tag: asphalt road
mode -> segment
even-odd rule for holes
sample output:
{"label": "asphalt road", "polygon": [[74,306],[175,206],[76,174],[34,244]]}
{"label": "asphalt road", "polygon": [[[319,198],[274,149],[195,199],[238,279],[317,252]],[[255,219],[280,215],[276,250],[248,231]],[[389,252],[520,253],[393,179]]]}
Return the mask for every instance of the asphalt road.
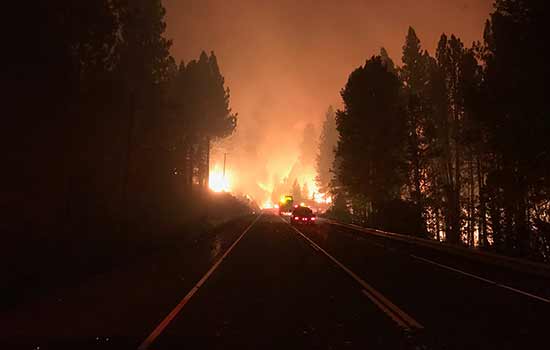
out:
{"label": "asphalt road", "polygon": [[550,313],[550,280],[469,261],[426,248],[416,247],[321,221],[317,225],[292,227],[280,217],[266,213],[262,216],[239,219],[191,246],[183,245],[165,254],[96,278],[77,288],[57,291],[38,300],[23,305],[0,316],[0,343],[14,348],[37,349],[182,349],[186,348],[223,349],[539,349],[547,342],[547,324]]}

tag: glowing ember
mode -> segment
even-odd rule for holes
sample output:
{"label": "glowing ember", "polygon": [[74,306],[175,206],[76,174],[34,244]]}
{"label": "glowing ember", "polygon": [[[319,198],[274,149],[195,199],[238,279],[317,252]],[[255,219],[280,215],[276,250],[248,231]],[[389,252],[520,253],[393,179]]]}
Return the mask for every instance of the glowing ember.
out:
{"label": "glowing ember", "polygon": [[224,177],[223,171],[217,164],[213,169],[210,170],[209,179],[209,187],[212,191],[217,192],[231,192],[231,174],[227,170]]}

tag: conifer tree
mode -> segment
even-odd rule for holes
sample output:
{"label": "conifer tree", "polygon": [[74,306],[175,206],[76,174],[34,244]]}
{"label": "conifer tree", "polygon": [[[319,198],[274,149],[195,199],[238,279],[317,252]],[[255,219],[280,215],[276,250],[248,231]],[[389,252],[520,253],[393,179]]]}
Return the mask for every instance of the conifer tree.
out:
{"label": "conifer tree", "polygon": [[332,176],[332,170],[334,159],[335,159],[334,154],[338,138],[336,127],[336,123],[334,109],[330,105],[325,115],[325,116],[319,141],[319,152],[316,158],[316,169],[317,171],[316,182],[320,192],[324,193],[328,192]]}

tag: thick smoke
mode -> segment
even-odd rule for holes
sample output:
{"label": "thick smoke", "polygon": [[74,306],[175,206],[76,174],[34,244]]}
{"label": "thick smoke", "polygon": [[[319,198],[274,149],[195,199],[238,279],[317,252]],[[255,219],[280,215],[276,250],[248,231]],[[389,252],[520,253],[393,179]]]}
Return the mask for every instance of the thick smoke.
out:
{"label": "thick smoke", "polygon": [[167,36],[175,39],[172,52],[176,59],[188,61],[197,57],[201,50],[215,50],[222,71],[231,90],[231,104],[234,111],[239,113],[237,132],[230,139],[216,146],[212,155],[212,164],[223,164],[223,153],[227,153],[227,167],[232,176],[233,187],[261,201],[266,199],[273,188],[287,177],[301,178],[315,176],[309,173],[309,160],[317,141],[314,137],[303,143],[303,131],[310,122],[318,131],[328,105],[340,106],[339,92],[347,80],[349,73],[379,51],[382,44],[398,66],[401,60],[401,50],[408,27],[413,26],[420,37],[424,47],[433,53],[439,36],[442,32],[458,34],[467,43],[481,39],[483,24],[491,9],[492,0],[469,0],[455,1],[421,0],[385,1],[372,0],[340,1],[287,0],[271,1],[242,0],[238,1],[212,0],[163,0],[167,10]]}

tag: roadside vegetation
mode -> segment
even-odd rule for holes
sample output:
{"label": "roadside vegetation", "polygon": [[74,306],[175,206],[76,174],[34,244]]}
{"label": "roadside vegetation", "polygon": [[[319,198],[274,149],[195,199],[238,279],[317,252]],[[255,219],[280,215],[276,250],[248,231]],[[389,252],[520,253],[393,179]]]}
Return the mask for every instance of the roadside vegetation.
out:
{"label": "roadside vegetation", "polygon": [[247,204],[227,195],[213,195],[208,192],[208,156],[211,143],[231,134],[236,126],[236,115],[229,108],[229,90],[225,85],[215,54],[202,52],[197,60],[177,64],[170,54],[171,41],[165,37],[165,11],[160,0],[113,0],[79,1],[62,0],[19,4],[15,15],[6,21],[19,33],[10,37],[5,45],[10,51],[4,82],[6,86],[2,141],[5,152],[1,199],[3,214],[0,225],[7,253],[2,254],[1,266],[6,285],[18,293],[77,278],[134,258],[167,237],[202,232],[212,225],[249,212]]}
{"label": "roadside vegetation", "polygon": [[332,211],[336,216],[376,228],[414,235],[540,261],[550,261],[550,117],[549,105],[545,93],[545,87],[550,77],[547,61],[549,57],[540,36],[546,27],[547,9],[543,1],[496,0],[494,10],[484,28],[484,39],[468,47],[455,35],[442,34],[434,54],[424,50],[414,28],[409,28],[403,47],[402,65],[396,65],[384,49],[350,74],[347,84],[342,90],[343,109],[336,111],[337,142],[333,142],[334,152],[321,141],[319,178],[326,184],[326,158],[334,157],[330,170],[332,174],[331,190],[335,199]]}

